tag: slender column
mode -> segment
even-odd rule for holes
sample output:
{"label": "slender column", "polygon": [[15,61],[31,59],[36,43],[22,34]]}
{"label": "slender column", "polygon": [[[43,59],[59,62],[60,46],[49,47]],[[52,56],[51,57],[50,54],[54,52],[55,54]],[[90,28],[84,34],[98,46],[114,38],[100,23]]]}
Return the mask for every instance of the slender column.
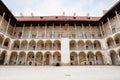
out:
{"label": "slender column", "polygon": [[62,34],[61,31],[61,23],[60,25],[60,39]]}
{"label": "slender column", "polygon": [[120,64],[120,57],[118,53],[117,56],[118,58],[117,63]]}
{"label": "slender column", "polygon": [[53,27],[52,30],[53,28],[52,33],[52,38],[54,38],[54,25],[53,23]]}
{"label": "slender column", "polygon": [[86,58],[86,64],[88,64],[88,61],[87,54],[85,58]]}
{"label": "slender column", "polygon": [[0,27],[2,23],[5,15],[5,11],[2,16],[2,18],[0,22]]}
{"label": "slender column", "polygon": [[112,31],[111,24],[109,18],[107,18],[110,30],[110,31],[112,35]]}
{"label": "slender column", "polygon": [[89,23],[90,34],[91,40],[93,38],[92,35],[92,30],[90,25]]}
{"label": "slender column", "polygon": [[103,37],[103,35],[102,30],[100,24],[99,26],[100,32]]}
{"label": "slender column", "polygon": [[77,31],[76,27],[77,29],[76,24],[74,24],[75,28],[75,29],[74,33],[75,31],[74,35],[75,33],[75,38],[77,38],[76,35],[76,29]]}
{"label": "slender column", "polygon": [[32,25],[31,23],[29,34],[29,39],[31,37],[31,33]]}
{"label": "slender column", "polygon": [[70,27],[68,23],[67,28],[68,32],[67,36],[68,38],[70,33],[69,30],[70,32],[69,27]]}
{"label": "slender column", "polygon": [[19,64],[19,55],[17,54],[16,64]]}
{"label": "slender column", "polygon": [[25,63],[27,66],[27,53],[25,56]]}
{"label": "slender column", "polygon": [[117,11],[115,11],[115,12],[118,22],[120,22],[120,21]]}
{"label": "slender column", "polygon": [[104,35],[106,35],[105,30],[103,23],[102,21],[102,27]]}
{"label": "slender column", "polygon": [[94,54],[94,64],[96,64],[96,56]]}
{"label": "slender column", "polygon": [[47,33],[46,35],[47,32],[46,28],[47,30],[47,24],[45,24],[45,37],[43,38],[47,38]]}
{"label": "slender column", "polygon": [[4,65],[6,65],[8,60],[8,56],[10,55],[6,54],[5,56]]}
{"label": "slender column", "polygon": [[21,38],[23,38],[24,31],[25,25],[24,23],[22,30],[22,33]]}
{"label": "slender column", "polygon": [[8,29],[11,19],[9,19],[7,26],[5,33],[6,35],[8,30]]}
{"label": "slender column", "polygon": [[82,23],[82,33],[84,39],[85,37],[84,27]]}
{"label": "slender column", "polygon": [[40,37],[39,36],[39,23],[38,25],[37,35],[36,38]]}
{"label": "slender column", "polygon": [[36,65],[36,54],[34,54],[34,65]]}
{"label": "slender column", "polygon": [[29,50],[29,42],[31,41],[29,41],[27,46],[27,50]]}
{"label": "slender column", "polygon": [[4,47],[5,38],[4,38],[2,43],[2,47]]}

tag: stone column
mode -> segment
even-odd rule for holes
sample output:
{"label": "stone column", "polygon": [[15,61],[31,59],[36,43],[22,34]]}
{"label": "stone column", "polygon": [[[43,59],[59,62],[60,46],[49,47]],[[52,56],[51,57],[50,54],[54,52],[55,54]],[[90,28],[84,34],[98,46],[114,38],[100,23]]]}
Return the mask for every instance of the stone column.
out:
{"label": "stone column", "polygon": [[82,23],[82,35],[85,40],[85,36],[84,27]]}
{"label": "stone column", "polygon": [[110,30],[110,31],[112,35],[112,31],[111,24],[109,18],[107,18]]}
{"label": "stone column", "polygon": [[96,55],[94,55],[94,64],[96,64]]}
{"label": "stone column", "polygon": [[90,24],[89,25],[90,32],[91,38],[92,39],[93,38],[92,35],[92,30]]}
{"label": "stone column", "polygon": [[39,36],[39,23],[38,25],[37,35],[36,38],[40,37]]}
{"label": "stone column", "polygon": [[7,27],[5,33],[6,35],[9,27],[9,25],[11,20],[10,18],[7,24]]}
{"label": "stone column", "polygon": [[32,25],[31,23],[29,34],[29,38],[31,38],[31,33]]}
{"label": "stone column", "polygon": [[102,27],[104,35],[106,35],[104,25],[102,21]]}
{"label": "stone column", "polygon": [[46,35],[47,32],[46,27],[47,29],[47,24],[45,24],[45,37],[43,38],[47,38],[47,33]]}
{"label": "stone column", "polygon": [[86,64],[88,64],[88,60],[87,55],[85,56],[86,60]]}
{"label": "stone column", "polygon": [[0,22],[0,27],[2,23],[5,15],[5,11],[2,16],[2,18]]}
{"label": "stone column", "polygon": [[25,24],[24,24],[22,29],[22,33],[21,38],[23,38],[24,30]]}
{"label": "stone column", "polygon": [[99,26],[100,31],[102,38],[103,36],[102,29],[100,25]]}
{"label": "stone column", "polygon": [[19,54],[17,54],[16,64],[18,65],[19,63]]}

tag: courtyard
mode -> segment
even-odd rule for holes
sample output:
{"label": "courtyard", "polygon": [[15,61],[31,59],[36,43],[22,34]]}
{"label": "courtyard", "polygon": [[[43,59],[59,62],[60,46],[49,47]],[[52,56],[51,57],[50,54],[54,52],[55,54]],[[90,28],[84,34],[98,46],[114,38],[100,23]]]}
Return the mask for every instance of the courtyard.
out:
{"label": "courtyard", "polygon": [[118,66],[62,66],[58,67],[54,66],[0,66],[0,80],[120,80],[120,67]]}

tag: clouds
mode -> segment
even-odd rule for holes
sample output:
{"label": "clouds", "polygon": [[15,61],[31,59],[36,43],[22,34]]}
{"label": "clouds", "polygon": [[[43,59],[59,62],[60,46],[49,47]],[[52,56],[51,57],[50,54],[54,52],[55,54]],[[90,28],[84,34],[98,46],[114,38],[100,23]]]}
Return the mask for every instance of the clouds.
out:
{"label": "clouds", "polygon": [[35,14],[33,15],[40,16],[48,16],[48,15],[50,16],[55,15],[53,16],[58,15],[62,15],[62,11],[63,13],[64,11],[67,16],[72,15],[74,14],[72,13],[76,12],[77,15],[80,16],[87,15],[85,14],[89,12],[91,14],[89,15],[96,16],[101,16],[102,14],[102,10],[107,9],[108,9],[114,4],[118,1],[116,0],[33,0],[35,1],[31,0],[23,0],[25,1],[17,0],[2,0],[8,7],[11,11],[12,9],[12,13],[15,15],[19,15],[20,11],[21,12],[25,15],[30,15],[32,11]]}

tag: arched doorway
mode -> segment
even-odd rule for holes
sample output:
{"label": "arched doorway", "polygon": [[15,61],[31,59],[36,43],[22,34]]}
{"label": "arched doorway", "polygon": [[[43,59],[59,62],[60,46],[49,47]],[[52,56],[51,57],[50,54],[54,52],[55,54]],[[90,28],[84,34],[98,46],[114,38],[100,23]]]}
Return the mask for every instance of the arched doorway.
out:
{"label": "arched doorway", "polygon": [[54,52],[53,57],[53,61],[54,65],[59,66],[61,65],[61,54],[58,52]]}
{"label": "arched doorway", "polygon": [[3,51],[0,56],[0,65],[3,65],[5,62],[7,52],[5,51]]}
{"label": "arched doorway", "polygon": [[114,41],[113,38],[108,38],[107,41],[108,48],[110,48],[114,47],[115,43],[114,45]]}
{"label": "arched doorway", "polygon": [[118,34],[116,34],[114,38],[115,42],[117,46],[120,46],[120,33]]}
{"label": "arched doorway", "polygon": [[23,50],[27,50],[28,42],[27,40],[23,40],[21,43],[21,48],[19,49]]}
{"label": "arched doorway", "polygon": [[36,48],[36,44],[35,40],[31,40],[29,43],[29,50],[35,50]]}
{"label": "arched doorway", "polygon": [[75,52],[71,52],[70,55],[70,64],[73,65],[77,65],[78,63],[77,57],[77,53]]}
{"label": "arched doorway", "polygon": [[85,52],[80,52],[79,55],[79,63],[80,65],[85,64],[86,64],[86,56]]}
{"label": "arched doorway", "polygon": [[12,64],[12,65],[17,63],[17,52],[12,52],[10,56],[10,62],[8,63]]}
{"label": "arched doorway", "polygon": [[102,53],[101,52],[97,52],[96,54],[96,58],[97,64],[101,65],[104,64],[103,57]]}
{"label": "arched doorway", "polygon": [[50,52],[46,52],[44,55],[44,65],[51,65],[52,63],[52,59],[51,61],[52,56]]}
{"label": "arched doorway", "polygon": [[48,50],[52,50],[52,41],[51,40],[47,40],[45,43],[45,49]]}
{"label": "arched doorway", "polygon": [[25,52],[20,52],[19,55],[19,62],[18,60],[19,64],[23,64],[21,65],[25,64],[25,60],[26,54]]}
{"label": "arched doorway", "polygon": [[98,49],[96,50],[101,49],[101,45],[99,41],[97,40],[95,40],[94,43],[94,48],[95,50]]}
{"label": "arched doorway", "polygon": [[4,42],[4,48],[9,48],[10,40],[9,38],[6,38]]}
{"label": "arched doorway", "polygon": [[111,51],[110,52],[111,63],[114,65],[118,64],[119,62],[118,63],[119,60],[117,56],[117,53],[113,50]]}
{"label": "arched doorway", "polygon": [[89,50],[93,49],[93,46],[92,41],[88,40],[86,42],[86,49]]}
{"label": "arched doorway", "polygon": [[37,50],[43,50],[44,48],[44,41],[40,40],[37,42]]}
{"label": "arched doorway", "polygon": [[69,44],[70,48],[70,50],[76,50],[77,44],[76,46],[76,41],[75,40],[71,40]]}
{"label": "arched doorway", "polygon": [[55,40],[53,44],[54,48],[54,50],[60,50],[61,48],[61,44],[59,40]]}
{"label": "arched doorway", "polygon": [[35,65],[43,65],[43,53],[41,52],[37,52],[36,54],[36,58]]}
{"label": "arched doorway", "polygon": [[33,52],[29,52],[27,55],[27,64],[29,65],[33,65],[34,63],[34,53]]}
{"label": "arched doorway", "polygon": [[85,45],[84,41],[80,40],[79,42],[78,40],[78,50],[84,50],[85,49],[84,45]]}
{"label": "arched doorway", "polygon": [[94,56],[93,52],[88,52],[87,56],[89,64],[88,62],[88,64],[92,65],[95,64]]}

